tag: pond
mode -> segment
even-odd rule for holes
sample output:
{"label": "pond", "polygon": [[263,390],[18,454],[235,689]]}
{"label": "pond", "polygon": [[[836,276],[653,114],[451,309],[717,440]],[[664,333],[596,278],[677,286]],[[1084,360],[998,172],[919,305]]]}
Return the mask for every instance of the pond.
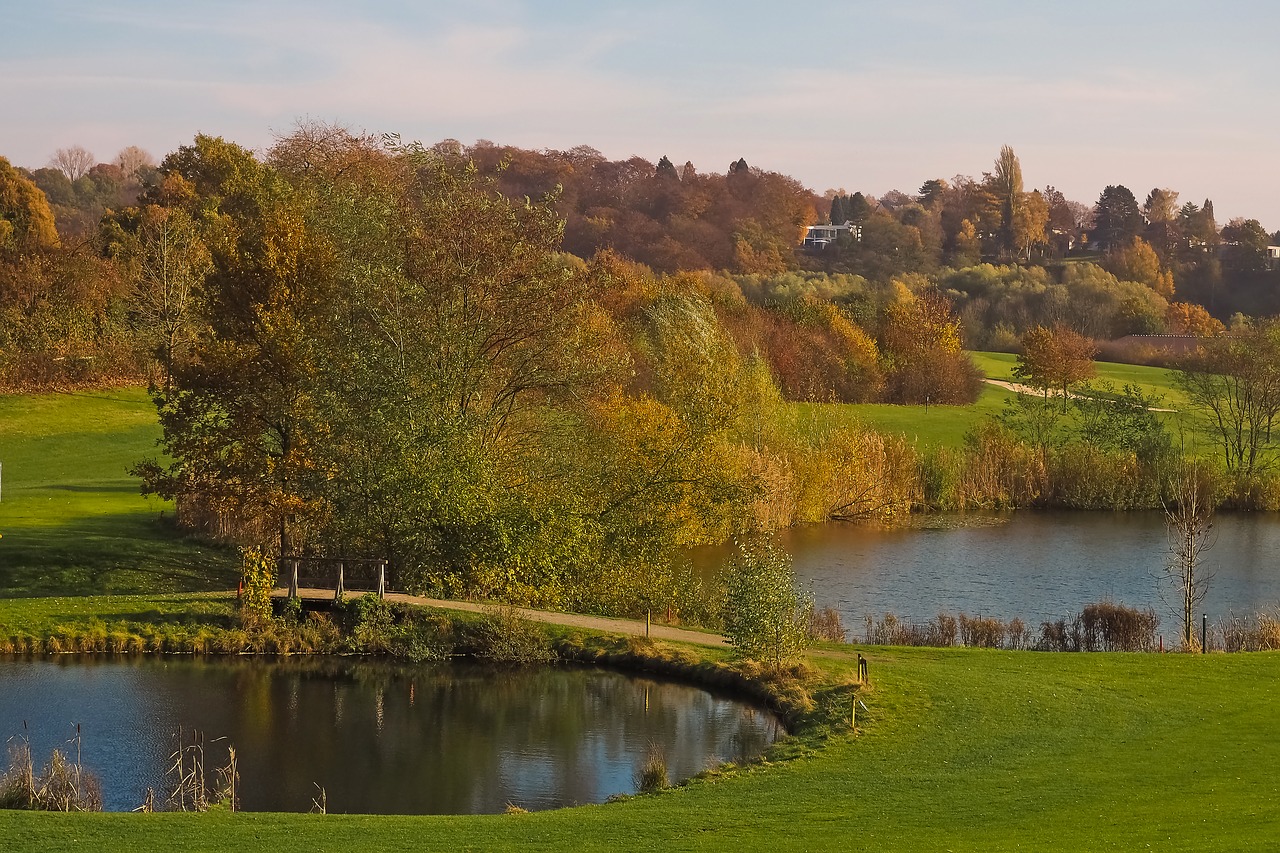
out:
{"label": "pond", "polygon": [[[830,606],[840,612],[846,628],[860,638],[867,616],[879,618],[889,611],[910,622],[928,621],[941,612],[1023,619],[1032,624],[1073,615],[1086,604],[1108,598],[1132,606],[1152,608],[1161,619],[1162,629],[1169,637],[1177,601],[1159,581],[1169,547],[1162,513],[1039,512],[1024,511],[1005,515],[942,515],[913,519],[912,527],[892,528],[836,523],[795,528],[781,533],[778,542],[793,555],[797,579],[814,593],[818,607]],[[1202,609],[1213,621],[1232,612],[1243,615],[1280,605],[1280,519],[1275,514],[1219,514],[1215,523],[1213,546],[1203,555],[1203,568],[1209,584]],[[724,551],[705,550],[694,558],[704,568],[724,559]]]}
{"label": "pond", "polygon": [[564,668],[497,670],[467,663],[419,667],[325,659],[233,660],[154,657],[131,659],[80,657],[0,660],[0,737],[28,736],[38,764],[56,747],[74,754],[75,725],[80,723],[83,764],[101,779],[105,809],[119,811],[138,808],[149,785],[160,801],[173,784],[166,776],[180,728],[204,733],[208,768],[225,763],[228,742],[238,756],[241,808],[253,811],[308,811],[322,787],[330,813],[497,813],[512,805],[533,810],[604,801],[611,795],[635,792],[637,777],[652,747],[663,751],[672,781],[687,778],[716,763],[753,760],[783,732],[772,714],[697,688],[592,669]]}

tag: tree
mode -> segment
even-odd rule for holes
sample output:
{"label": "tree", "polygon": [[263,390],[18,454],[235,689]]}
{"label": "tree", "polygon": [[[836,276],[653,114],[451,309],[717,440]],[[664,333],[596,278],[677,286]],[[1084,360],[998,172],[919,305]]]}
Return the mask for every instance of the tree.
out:
{"label": "tree", "polygon": [[933,288],[916,295],[898,283],[897,299],[885,308],[881,326],[882,353],[886,362],[891,400],[900,403],[963,404],[974,401],[981,389],[981,379],[968,356],[962,349],[961,324],[953,312],[949,300]]}
{"label": "tree", "polygon": [[1134,236],[1125,244],[1109,252],[1103,265],[1120,280],[1138,282],[1146,285],[1167,299],[1172,298],[1174,291],[1172,271],[1162,269],[1160,258],[1151,245],[1138,236]]}
{"label": "tree", "polygon": [[138,181],[145,171],[154,169],[157,163],[151,154],[137,146],[128,146],[119,152],[112,162],[121,169],[127,180]]}
{"label": "tree", "polygon": [[1267,247],[1270,242],[1270,236],[1256,219],[1235,218],[1222,228],[1221,237],[1225,244],[1224,266],[1232,272],[1246,274],[1256,273],[1267,269]]}
{"label": "tree", "polygon": [[0,156],[0,249],[10,246],[25,250],[37,250],[55,247],[59,244],[54,218],[44,193],[29,179],[16,169],[4,158]]}
{"label": "tree", "polygon": [[785,663],[799,655],[808,644],[807,628],[813,602],[797,590],[790,555],[765,540],[749,540],[737,542],[737,552],[730,560],[726,569],[725,632],[731,644],[745,657],[762,661],[778,671]]}
{"label": "tree", "polygon": [[[1021,209],[1024,202],[1023,179],[1019,160],[1010,146],[1006,145],[1002,148],[987,182],[1000,207],[1001,231],[1000,241],[1003,249],[1014,250],[1018,248],[1018,232]],[[1032,229],[1028,227],[1029,223],[1021,222],[1026,232],[1023,236],[1030,239]],[[1043,221],[1039,227],[1043,231]]]}
{"label": "tree", "polygon": [[1220,336],[1204,340],[1198,350],[1183,359],[1174,374],[1175,383],[1186,395],[1200,426],[1221,450],[1226,470],[1248,476],[1269,464],[1273,427],[1280,412],[1280,322],[1273,320],[1259,323],[1230,337]]}
{"label": "tree", "polygon": [[323,436],[313,428],[317,399],[312,382],[327,355],[317,351],[311,330],[328,324],[326,289],[332,284],[329,254],[303,222],[301,199],[279,175],[244,149],[217,138],[198,136],[192,146],[185,146],[167,157],[161,169],[170,177],[176,175],[196,189],[190,204],[202,214],[211,267],[201,303],[204,332],[194,343],[190,360],[172,365],[174,393],[156,395],[168,464],[153,459],[134,468],[146,491],[179,500],[179,508],[199,507],[244,521],[246,535],[282,554],[292,552],[295,529],[305,530],[322,508],[310,482],[324,477],[316,463]]}
{"label": "tree", "polygon": [[210,256],[190,215],[181,208],[168,209],[150,205],[139,212],[137,229],[119,250],[117,257],[129,264],[134,283],[131,303],[144,336],[152,339],[156,354],[165,372],[165,394],[171,394],[173,373],[184,351],[194,340],[196,301],[205,278],[213,271]]}
{"label": "tree", "polygon": [[1078,415],[1080,437],[1088,443],[1105,450],[1132,453],[1139,462],[1149,464],[1168,457],[1172,450],[1172,439],[1158,411],[1163,401],[1158,395],[1144,393],[1138,386],[1126,384],[1118,394],[1107,383],[1095,389],[1097,394],[1075,398],[1073,403]]}
{"label": "tree", "polygon": [[1170,499],[1165,504],[1166,524],[1169,546],[1165,569],[1165,579],[1176,595],[1176,610],[1181,618],[1183,648],[1194,649],[1194,616],[1197,606],[1204,600],[1210,578],[1203,572],[1202,555],[1213,546],[1213,521],[1215,498],[1211,472],[1198,462],[1189,461],[1179,467],[1170,485]]}
{"label": "tree", "polygon": [[1194,336],[1200,338],[1207,338],[1219,335],[1225,331],[1225,327],[1202,306],[1194,303],[1174,302],[1169,305],[1166,315],[1166,330],[1168,334]]}
{"label": "tree", "polygon": [[1050,389],[1061,391],[1062,407],[1065,412],[1071,386],[1087,381],[1095,375],[1094,357],[1098,353],[1093,341],[1065,327],[1047,328],[1038,325],[1022,337],[1022,352],[1018,358],[1013,374],[1042,389],[1047,400]]}
{"label": "tree", "polygon": [[96,162],[94,155],[82,146],[77,145],[67,148],[58,148],[51,158],[50,165],[63,172],[70,181],[74,182],[86,175]]}
{"label": "tree", "polygon": [[1094,220],[1093,233],[1094,239],[1102,245],[1103,249],[1108,251],[1123,245],[1141,232],[1144,223],[1141,211],[1137,202],[1131,191],[1122,185],[1109,185],[1103,191],[1094,209]]}
{"label": "tree", "polygon": [[1049,208],[1047,203],[1038,191],[1022,194],[1018,207],[1013,212],[1010,231],[1012,246],[1023,259],[1029,262],[1031,253],[1033,247],[1043,245],[1048,239],[1046,229],[1049,219]]}

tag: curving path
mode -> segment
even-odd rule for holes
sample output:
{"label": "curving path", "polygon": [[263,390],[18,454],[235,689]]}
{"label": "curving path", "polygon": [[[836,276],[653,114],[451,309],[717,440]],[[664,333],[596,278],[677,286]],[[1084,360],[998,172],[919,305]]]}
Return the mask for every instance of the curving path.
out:
{"label": "curving path", "polygon": [[[646,636],[646,627],[644,621],[539,610],[516,607],[515,611],[522,617],[532,621],[632,636]],[[685,629],[652,623],[648,634],[651,638],[717,647],[729,644],[723,636],[708,632]],[[389,601],[437,609],[483,613],[501,605],[461,601],[436,599],[391,592],[384,597]],[[298,594],[302,599],[331,601],[334,595],[333,590],[310,588],[298,588]],[[287,590],[277,589],[272,597],[287,597]]]}

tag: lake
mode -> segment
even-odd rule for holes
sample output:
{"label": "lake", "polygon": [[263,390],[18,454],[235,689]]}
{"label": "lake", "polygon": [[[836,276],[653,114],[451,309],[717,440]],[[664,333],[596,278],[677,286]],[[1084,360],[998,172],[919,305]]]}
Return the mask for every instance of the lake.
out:
{"label": "lake", "polygon": [[610,795],[631,793],[652,744],[664,753],[672,781],[687,778],[717,763],[753,760],[783,732],[775,715],[701,689],[600,670],[564,667],[506,670],[467,664],[413,666],[331,659],[238,660],[151,656],[135,659],[71,656],[35,659],[0,659],[0,737],[28,736],[39,765],[56,746],[75,755],[75,724],[81,724],[83,764],[100,778],[106,810],[136,809],[150,785],[160,801],[172,786],[166,776],[179,729],[204,733],[208,769],[225,762],[227,743],[237,748],[241,807],[253,811],[307,811],[323,787],[330,813],[496,813],[513,804],[531,810],[605,801]]}
{"label": "lake", "polygon": [[[1105,598],[1157,611],[1167,635],[1177,597],[1162,593],[1161,574],[1169,550],[1163,515],[1159,513],[1023,512],[1002,515],[936,516],[915,519],[916,527],[891,529],[851,524],[814,525],[785,531],[778,541],[793,555],[798,581],[813,589],[819,607],[831,606],[841,613],[846,625],[860,635],[866,616],[878,617],[889,611],[911,622],[929,620],[940,611],[1011,618],[1016,616],[1032,623],[1073,615],[1086,604]],[[1250,614],[1280,604],[1280,518],[1272,514],[1222,514],[1215,520],[1214,543],[1202,560],[1209,587],[1203,609],[1214,620],[1231,612]]]}

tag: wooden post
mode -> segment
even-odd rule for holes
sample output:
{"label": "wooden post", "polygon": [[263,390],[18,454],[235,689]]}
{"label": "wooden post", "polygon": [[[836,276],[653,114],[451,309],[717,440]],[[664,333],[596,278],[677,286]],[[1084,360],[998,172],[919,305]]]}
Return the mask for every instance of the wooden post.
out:
{"label": "wooden post", "polygon": [[645,632],[645,636],[647,639],[650,637],[651,617],[651,610],[646,610]]}
{"label": "wooden post", "polygon": [[291,569],[290,582],[288,596],[291,600],[298,598],[298,582],[299,562],[296,558],[291,560]]}
{"label": "wooden post", "polygon": [[340,561],[338,564],[338,572],[335,593],[335,602],[340,602],[344,595],[344,563]]}
{"label": "wooden post", "polygon": [[385,578],[386,560],[380,560],[378,564],[378,580],[377,595],[379,599],[385,598]]}

